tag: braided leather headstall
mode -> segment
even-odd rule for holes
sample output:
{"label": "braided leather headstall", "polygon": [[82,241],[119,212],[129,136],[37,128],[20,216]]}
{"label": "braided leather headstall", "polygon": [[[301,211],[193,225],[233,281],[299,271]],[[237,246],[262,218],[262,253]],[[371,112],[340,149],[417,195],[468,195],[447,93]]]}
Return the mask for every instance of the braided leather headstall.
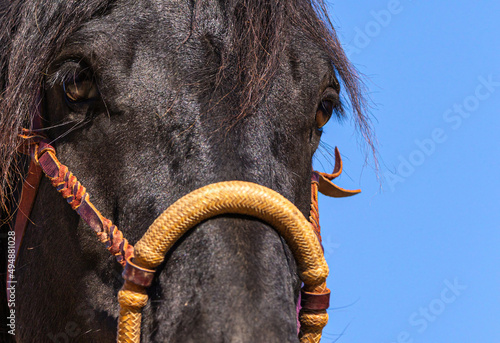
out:
{"label": "braided leather headstall", "polygon": [[[339,151],[335,148],[335,171],[331,174],[312,171],[311,190],[311,208],[308,222],[296,207],[276,192],[259,185],[238,181],[225,182],[206,186],[183,197],[166,210],[151,226],[144,236],[135,246],[136,252],[134,257],[134,246],[130,245],[118,228],[94,207],[85,188],[69,170],[57,159],[55,150],[43,135],[24,129],[19,137],[24,141],[19,151],[31,157],[28,173],[23,184],[20,202],[16,213],[15,228],[16,240],[15,249],[17,258],[35,199],[42,173],[49,178],[52,184],[78,214],[96,233],[99,239],[124,268],[123,276],[125,280],[124,286],[119,293],[119,300],[121,307],[117,342],[140,342],[141,309],[147,302],[147,295],[145,289],[151,285],[155,272],[154,268],[163,261],[164,255],[185,232],[202,220],[223,213],[236,213],[252,215],[268,222],[284,237],[290,247],[299,267],[299,275],[304,284],[301,293],[301,309],[299,314],[300,330],[299,336],[301,343],[310,342],[319,342],[322,330],[328,320],[327,310],[329,306],[330,291],[326,286],[326,278],[328,271],[321,244],[321,232],[319,222],[318,191],[330,197],[345,197],[357,194],[361,190],[344,190],[331,182],[342,173],[342,162]],[[161,243],[165,243],[155,250],[162,251],[157,257],[149,250]],[[213,208],[209,208],[212,204],[200,206],[207,198],[215,204]],[[235,192],[233,187],[238,187],[241,191]],[[234,198],[230,198],[235,194],[242,194]]]}
{"label": "braided leather headstall", "polygon": [[[57,190],[67,201],[71,207],[96,233],[99,239],[116,258],[118,262],[124,266],[127,259],[133,257],[133,248],[123,236],[122,232],[108,219],[99,212],[90,201],[86,189],[69,170],[67,166],[63,165],[57,158],[55,149],[48,143],[45,137],[24,129],[20,137],[24,140],[20,150],[24,153],[30,155],[31,159],[27,177],[23,185],[23,191],[16,219],[15,227],[17,240],[16,241],[16,259],[18,254],[18,249],[21,243],[27,223],[28,216],[32,208],[42,171]],[[30,191],[30,197],[24,195],[25,189]]]}

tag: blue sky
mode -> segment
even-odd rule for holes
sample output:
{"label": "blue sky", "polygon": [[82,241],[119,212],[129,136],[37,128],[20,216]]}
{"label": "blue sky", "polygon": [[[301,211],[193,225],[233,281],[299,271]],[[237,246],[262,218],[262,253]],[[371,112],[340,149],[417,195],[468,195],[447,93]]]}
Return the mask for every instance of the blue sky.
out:
{"label": "blue sky", "polygon": [[[341,342],[346,343],[500,343],[500,237],[499,182],[500,77],[500,1],[412,1],[408,0],[358,1],[329,0],[330,15],[341,41],[358,70],[364,74],[373,106],[372,119],[379,143],[380,183],[371,163],[365,164],[364,146],[350,119],[343,123],[331,122],[326,126],[323,141],[330,146],[338,146],[344,159],[344,173],[337,183],[344,188],[361,188],[364,193],[348,199],[320,198],[320,210],[326,256],[330,267],[329,287],[332,291],[330,322],[324,332],[323,343]],[[330,171],[329,161],[319,153],[315,162],[316,169]]]}

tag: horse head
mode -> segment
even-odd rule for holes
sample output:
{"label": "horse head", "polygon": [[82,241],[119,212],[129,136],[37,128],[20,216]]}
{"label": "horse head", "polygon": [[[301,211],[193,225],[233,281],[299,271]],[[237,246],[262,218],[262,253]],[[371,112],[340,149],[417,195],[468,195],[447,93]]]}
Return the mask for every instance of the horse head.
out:
{"label": "horse head", "polygon": [[[165,1],[93,0],[40,2],[29,0],[9,2],[2,22],[1,43],[1,140],[2,200],[11,198],[11,213],[15,208],[15,200],[28,159],[15,153],[20,144],[17,132],[39,119],[40,130],[57,151],[57,156],[87,189],[100,212],[115,223],[131,243],[138,242],[154,219],[179,198],[201,187],[222,181],[237,180],[252,182],[274,190],[293,203],[307,218],[310,210],[311,163],[325,124],[332,117],[342,118],[341,83],[351,101],[356,120],[364,133],[368,131],[358,77],[346,58],[322,8],[322,2],[300,1]],[[283,238],[269,224],[249,216],[225,214],[200,222],[176,243],[159,267],[148,293],[150,301],[143,311],[142,342],[298,342],[296,309],[300,286],[295,259]],[[116,296],[123,283],[120,266],[45,177],[40,183],[16,266],[16,339],[29,342],[114,342],[119,308]]]}

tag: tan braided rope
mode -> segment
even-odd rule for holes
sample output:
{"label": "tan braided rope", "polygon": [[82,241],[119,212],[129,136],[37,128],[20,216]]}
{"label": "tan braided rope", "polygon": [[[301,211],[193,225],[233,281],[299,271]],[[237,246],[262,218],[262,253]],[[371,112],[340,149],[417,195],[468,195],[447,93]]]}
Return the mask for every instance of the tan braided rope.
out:
{"label": "tan braided rope", "polygon": [[321,339],[322,335],[322,330],[326,325],[328,321],[328,315],[325,309],[324,311],[306,312],[301,312],[299,316],[299,320],[301,325],[300,336],[299,334],[300,343],[319,343]]}
{"label": "tan braided rope", "polygon": [[[301,343],[320,343],[322,331],[328,320],[328,315],[326,310],[316,311],[302,309],[299,314],[299,320],[301,327],[300,326],[299,338]],[[311,205],[309,219],[310,224],[316,235],[321,245],[321,229],[319,220],[318,192],[319,188],[318,182],[313,180],[311,183]],[[316,286],[312,289],[307,289],[305,290],[318,294],[322,294],[328,291],[325,281],[321,284]]]}
{"label": "tan braided rope", "polygon": [[[214,216],[227,213],[249,215],[260,219],[272,225],[286,241],[297,261],[299,276],[304,283],[304,290],[314,290],[325,287],[328,268],[319,242],[311,225],[299,210],[288,200],[278,193],[258,184],[240,181],[229,181],[209,185],[189,193],[177,201],[157,218],[134,248],[135,252],[134,263],[144,268],[153,269],[162,263],[165,255],[183,234],[202,221]],[[126,281],[117,298],[121,306],[117,341],[121,343],[140,343],[141,308],[147,303],[147,296],[144,288],[132,284]],[[325,310],[301,314],[301,342],[319,342],[322,328],[326,325],[328,317]]]}
{"label": "tan braided rope", "polygon": [[319,186],[318,182],[312,182],[311,185],[311,206],[310,210],[309,221],[319,240],[320,244],[322,243],[321,234],[321,229],[319,219],[318,193],[318,190]]}

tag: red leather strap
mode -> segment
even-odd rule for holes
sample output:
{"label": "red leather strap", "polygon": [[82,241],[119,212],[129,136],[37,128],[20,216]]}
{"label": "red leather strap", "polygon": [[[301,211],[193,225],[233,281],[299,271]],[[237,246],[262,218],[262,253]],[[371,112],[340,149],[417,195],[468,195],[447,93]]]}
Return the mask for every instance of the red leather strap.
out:
{"label": "red leather strap", "polygon": [[343,164],[340,153],[338,147],[335,147],[335,164],[333,172],[331,173],[332,174],[322,173],[327,179],[332,180],[340,176],[343,170]]}
{"label": "red leather strap", "polygon": [[332,174],[317,172],[318,176],[318,190],[323,194],[332,197],[336,197],[338,198],[351,196],[357,194],[361,192],[361,190],[347,190],[340,187],[331,182],[331,181],[341,175],[343,168],[343,164],[340,153],[337,147],[335,147],[335,165],[334,170]]}
{"label": "red leather strap", "polygon": [[319,310],[327,310],[329,307],[330,295],[330,291],[328,288],[325,293],[317,294],[319,293],[311,293],[301,290],[301,306],[303,310],[312,310],[310,311]]}
{"label": "red leather strap", "polygon": [[14,229],[16,238],[15,243],[15,257],[16,261],[28,222],[29,218],[36,196],[42,173],[41,169],[34,161],[30,161],[30,164],[27,176],[23,183],[20,202],[17,210]]}
{"label": "red leather strap", "polygon": [[[34,204],[42,174],[42,170],[38,164],[32,158],[30,161],[28,172],[23,183],[20,200],[16,215],[14,228],[16,240],[15,241],[15,260],[17,263],[17,259],[24,235],[29,219],[30,214]],[[29,130],[23,129],[22,133],[19,135],[22,140],[22,145],[18,148],[19,152],[29,155],[36,149],[36,146],[46,137],[36,134],[32,134]]]}
{"label": "red leather strap", "polygon": [[124,280],[129,281],[137,285],[145,287],[149,287],[151,284],[154,277],[155,270],[152,270],[140,267],[133,262],[133,259],[129,259],[126,264],[122,276]]}
{"label": "red leather strap", "polygon": [[[28,172],[23,183],[19,205],[17,209],[14,228],[15,236],[15,258],[14,263],[17,264],[17,260],[32,209],[34,204],[42,174],[42,170],[38,164],[31,158],[29,166]],[[39,142],[45,138],[39,135],[33,135],[27,130],[23,129],[23,133],[19,136],[23,139],[22,144],[19,148],[19,152],[29,155],[34,148],[36,142]],[[10,285],[14,280],[11,279],[11,273],[7,273],[7,298],[10,298]]]}

